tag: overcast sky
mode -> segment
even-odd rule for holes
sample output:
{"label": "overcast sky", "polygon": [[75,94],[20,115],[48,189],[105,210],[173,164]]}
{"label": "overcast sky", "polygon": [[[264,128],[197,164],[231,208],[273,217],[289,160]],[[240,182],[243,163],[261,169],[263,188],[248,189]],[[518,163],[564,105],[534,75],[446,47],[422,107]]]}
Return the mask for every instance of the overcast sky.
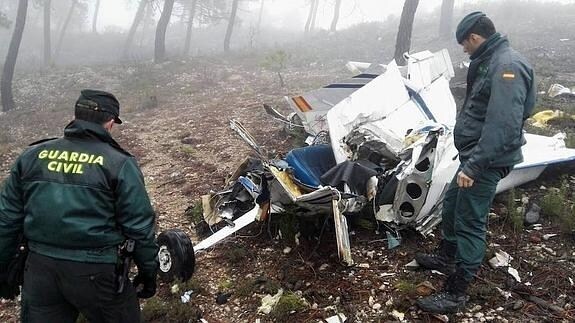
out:
{"label": "overcast sky", "polygon": [[[381,21],[390,15],[400,15],[405,0],[343,0],[338,27],[344,28],[357,23],[372,21]],[[265,0],[265,12],[263,24],[272,25],[279,28],[287,28],[305,23],[309,8],[309,0]],[[107,26],[115,26],[125,29],[129,27],[136,10],[136,1],[132,1],[131,7],[125,1],[115,0],[101,0],[101,8],[99,20],[99,28],[101,29]],[[318,10],[318,27],[327,29],[333,16],[333,6],[335,0],[322,1]],[[421,15],[427,13],[440,6],[442,0],[420,0],[417,14]],[[259,9],[260,0],[241,3],[241,9],[244,13],[248,10],[252,11],[255,18]],[[479,0],[456,0],[456,6],[460,7]],[[542,1],[549,1],[567,3],[575,0],[538,0]]]}
{"label": "overcast sky", "polygon": [[[391,14],[400,15],[404,0],[343,0],[340,16],[339,26],[343,28],[360,22],[371,21],[380,21]],[[263,23],[272,24],[281,27],[292,25],[294,21],[305,21],[309,9],[308,0],[265,0],[265,13]],[[126,2],[115,0],[101,0],[101,5],[99,21],[99,27],[114,26],[128,28],[135,13],[136,4],[129,6]],[[319,27],[328,28],[333,15],[333,4],[335,0],[322,1],[318,11]],[[441,0],[421,0],[418,8],[418,12],[426,12],[441,4]],[[260,0],[242,4],[243,9],[253,9],[255,15],[259,9]]]}

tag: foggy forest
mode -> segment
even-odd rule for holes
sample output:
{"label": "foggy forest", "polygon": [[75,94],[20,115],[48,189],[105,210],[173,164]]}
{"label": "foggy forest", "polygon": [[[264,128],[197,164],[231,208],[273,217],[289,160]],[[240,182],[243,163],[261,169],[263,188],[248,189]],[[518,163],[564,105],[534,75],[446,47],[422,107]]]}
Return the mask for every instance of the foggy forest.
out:
{"label": "foggy forest", "polygon": [[[291,150],[316,143],[321,135],[308,132],[295,105],[307,93],[393,64],[404,72],[413,53],[448,51],[454,75],[448,83],[458,111],[466,97],[466,77],[470,59],[455,39],[456,24],[469,12],[485,11],[496,27],[532,65],[536,76],[537,102],[523,129],[528,133],[562,139],[565,149],[575,149],[575,1],[529,0],[69,0],[0,0],[0,98],[0,181],[6,179],[19,155],[34,141],[63,136],[63,129],[74,117],[74,105],[82,89],[106,90],[118,97],[123,124],[114,126],[112,135],[121,146],[136,157],[156,214],[156,233],[178,228],[196,244],[216,229],[205,224],[206,200],[202,196],[233,187],[230,180],[248,156],[269,161],[284,159]],[[197,255],[187,279],[159,279],[157,296],[140,301],[143,322],[571,322],[575,321],[575,157],[566,161],[548,166],[536,179],[497,194],[490,210],[487,237],[487,252],[482,268],[471,286],[466,309],[459,314],[443,315],[422,312],[414,302],[442,288],[444,276],[405,267],[419,250],[432,251],[441,234],[439,226],[424,236],[411,227],[397,231],[370,214],[346,215],[354,266],[342,266],[331,212],[314,219],[312,225],[299,219],[297,207],[251,224]],[[20,322],[20,303],[18,299],[0,301],[0,322]],[[502,250],[511,256],[510,264],[523,279],[516,281],[505,269],[492,267],[487,262]],[[348,62],[364,62],[368,70],[350,69]],[[275,301],[267,311],[263,299],[275,297]],[[535,204],[537,219],[526,219]],[[250,135],[240,136],[234,127],[243,129]],[[391,233],[399,246],[390,246]],[[336,102],[322,102],[337,108]]]}

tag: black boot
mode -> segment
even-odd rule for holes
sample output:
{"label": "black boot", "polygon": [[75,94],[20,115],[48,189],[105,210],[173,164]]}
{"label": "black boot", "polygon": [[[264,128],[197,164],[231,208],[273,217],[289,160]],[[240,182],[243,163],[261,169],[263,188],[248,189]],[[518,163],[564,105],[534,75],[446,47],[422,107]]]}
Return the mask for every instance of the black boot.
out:
{"label": "black boot", "polygon": [[429,254],[423,253],[416,253],[415,259],[420,266],[426,269],[437,270],[442,272],[448,275],[452,274],[455,270],[455,256],[457,249],[456,245],[445,240],[442,240],[439,246],[434,253]]}
{"label": "black boot", "polygon": [[448,277],[443,291],[417,300],[417,304],[419,308],[427,312],[442,314],[456,313],[462,311],[465,307],[468,298],[466,294],[467,287],[469,286],[469,281],[465,280],[463,274],[463,270],[459,268]]}

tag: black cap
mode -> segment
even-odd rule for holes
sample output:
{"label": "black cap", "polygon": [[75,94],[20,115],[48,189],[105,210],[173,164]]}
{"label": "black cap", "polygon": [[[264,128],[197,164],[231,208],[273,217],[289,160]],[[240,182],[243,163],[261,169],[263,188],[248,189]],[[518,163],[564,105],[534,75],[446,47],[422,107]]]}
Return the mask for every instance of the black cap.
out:
{"label": "black cap", "polygon": [[114,116],[114,122],[118,124],[122,124],[122,120],[119,117],[119,111],[120,107],[119,102],[116,97],[112,94],[104,91],[97,90],[83,89],[80,95],[76,102],[75,107],[78,108],[93,109],[91,110],[107,112]]}

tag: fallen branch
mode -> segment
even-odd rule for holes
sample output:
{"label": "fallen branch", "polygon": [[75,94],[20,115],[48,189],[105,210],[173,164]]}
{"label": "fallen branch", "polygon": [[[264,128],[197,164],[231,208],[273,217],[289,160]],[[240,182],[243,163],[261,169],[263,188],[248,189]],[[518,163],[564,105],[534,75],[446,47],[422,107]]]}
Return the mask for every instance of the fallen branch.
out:
{"label": "fallen branch", "polygon": [[[530,302],[534,303],[543,308],[548,309],[564,317],[566,313],[564,309],[561,307],[548,302],[538,297],[531,294],[531,292],[527,286],[521,284],[518,286],[513,288],[511,291],[520,296],[524,299]],[[491,286],[500,288],[497,284],[490,281],[484,278],[479,277],[475,275],[475,278]]]}
{"label": "fallen branch", "polygon": [[550,310],[564,317],[565,313],[564,309],[556,305],[550,303],[536,296],[528,294],[529,295],[525,295],[521,293],[517,293],[520,295],[526,300],[534,303],[542,307]]}
{"label": "fallen branch", "polygon": [[167,185],[172,183],[185,181],[185,178],[183,177],[178,177],[174,179],[173,179],[158,185],[157,188],[159,188]]}

